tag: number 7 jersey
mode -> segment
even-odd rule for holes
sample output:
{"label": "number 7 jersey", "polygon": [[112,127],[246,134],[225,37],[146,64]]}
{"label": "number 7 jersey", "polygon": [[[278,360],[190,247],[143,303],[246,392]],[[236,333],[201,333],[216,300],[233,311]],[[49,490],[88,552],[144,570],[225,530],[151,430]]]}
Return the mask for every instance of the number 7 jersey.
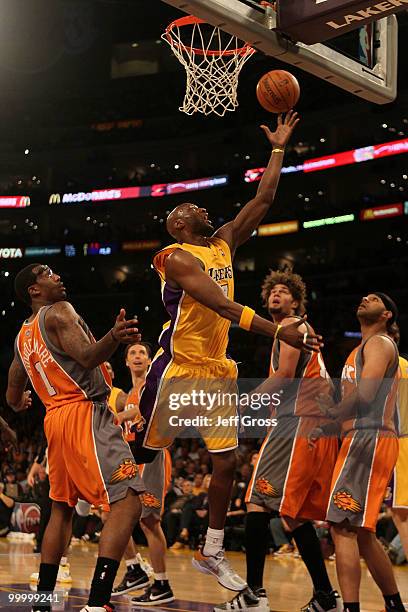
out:
{"label": "number 7 jersey", "polygon": [[[106,400],[111,390],[111,380],[109,374],[104,365],[91,369],[86,369],[61,349],[53,344],[47,334],[45,326],[45,318],[48,311],[53,306],[46,306],[41,308],[35,317],[30,321],[24,322],[15,342],[15,354],[20,360],[36,393],[48,411],[66,404],[83,400],[95,402],[102,402]],[[80,324],[91,342],[96,342],[87,326],[80,318]]]}

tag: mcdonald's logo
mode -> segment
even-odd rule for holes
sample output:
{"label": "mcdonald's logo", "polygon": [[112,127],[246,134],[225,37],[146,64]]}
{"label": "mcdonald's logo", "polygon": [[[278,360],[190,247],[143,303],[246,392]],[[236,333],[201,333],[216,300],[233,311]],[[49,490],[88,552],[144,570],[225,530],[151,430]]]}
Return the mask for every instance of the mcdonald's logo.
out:
{"label": "mcdonald's logo", "polygon": [[49,203],[50,205],[55,204],[59,204],[61,201],[61,195],[58,193],[54,194],[51,194],[49,198]]}
{"label": "mcdonald's logo", "polygon": [[19,207],[23,207],[24,208],[30,206],[31,202],[30,197],[28,196],[21,196],[20,199],[19,203]]}

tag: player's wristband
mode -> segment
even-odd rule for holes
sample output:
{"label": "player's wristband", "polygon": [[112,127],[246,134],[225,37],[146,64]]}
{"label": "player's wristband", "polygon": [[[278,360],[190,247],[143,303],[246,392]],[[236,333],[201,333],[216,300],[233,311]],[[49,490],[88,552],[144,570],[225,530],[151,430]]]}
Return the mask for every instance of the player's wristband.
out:
{"label": "player's wristband", "polygon": [[279,332],[282,327],[282,326],[283,325],[279,324],[278,323],[277,328],[274,335],[274,340],[276,340],[278,336]]}
{"label": "player's wristband", "polygon": [[274,147],[272,151],[272,153],[279,153],[283,154],[285,153],[285,149],[280,147]]}
{"label": "player's wristband", "polygon": [[242,312],[239,323],[239,327],[240,327],[248,331],[250,330],[253,319],[255,315],[256,314],[254,310],[246,306],[245,306]]}

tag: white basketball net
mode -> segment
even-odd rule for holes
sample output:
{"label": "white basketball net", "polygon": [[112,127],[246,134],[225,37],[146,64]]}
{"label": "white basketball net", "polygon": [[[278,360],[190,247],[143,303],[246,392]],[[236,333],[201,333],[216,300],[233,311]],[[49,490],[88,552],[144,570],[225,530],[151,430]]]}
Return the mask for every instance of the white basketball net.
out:
{"label": "white basketball net", "polygon": [[[256,50],[242,42],[235,36],[227,34],[218,28],[198,20],[192,23],[178,25],[178,21],[183,22],[182,18],[170,25],[162,37],[171,47],[175,55],[186,70],[187,80],[186,92],[183,103],[179,110],[189,115],[199,112],[205,115],[215,114],[221,117],[228,111],[233,111],[238,107],[237,92],[239,75],[243,66]],[[188,42],[183,42],[182,37],[188,38]]]}

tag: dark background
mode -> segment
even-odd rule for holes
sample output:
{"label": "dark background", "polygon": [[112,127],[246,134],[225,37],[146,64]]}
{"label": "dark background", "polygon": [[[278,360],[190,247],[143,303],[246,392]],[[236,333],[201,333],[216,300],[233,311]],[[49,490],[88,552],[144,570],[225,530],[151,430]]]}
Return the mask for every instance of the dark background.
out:
{"label": "dark background", "polygon": [[[256,103],[255,88],[259,77],[273,68],[287,68],[299,78],[302,95],[297,109],[303,118],[285,158],[285,165],[298,164],[310,158],[408,136],[408,94],[407,61],[403,45],[408,23],[407,13],[400,14],[399,94],[396,102],[383,106],[371,104],[258,52],[242,71],[239,89],[240,109],[223,118],[187,117],[178,111],[185,88],[185,72],[159,37],[169,22],[181,14],[160,1],[97,1],[1,0],[2,18],[0,26],[0,195],[30,195],[31,207],[20,210],[0,209],[0,247],[43,246],[148,239],[160,239],[163,245],[170,242],[163,227],[167,212],[185,199],[185,195],[114,202],[49,206],[49,194],[122,186],[146,185],[229,173],[231,179],[228,187],[195,193],[188,197],[207,208],[216,226],[232,218],[254,194],[258,185],[243,182],[244,170],[266,165],[270,149],[258,125],[275,121]],[[238,252],[236,260],[236,299],[261,311],[260,285],[270,267],[290,265],[307,281],[309,298],[308,313],[311,324],[325,336],[324,356],[331,375],[338,376],[345,358],[357,341],[344,335],[359,330],[354,312],[361,297],[371,291],[387,291],[400,306],[401,352],[408,352],[407,215],[393,219],[352,223],[269,238],[254,237]],[[109,329],[120,307],[139,316],[144,337],[154,344],[167,317],[161,304],[159,282],[150,266],[152,251],[138,253],[91,256],[39,258],[61,274],[71,300],[99,338]],[[320,172],[283,175],[276,200],[265,222],[314,219],[359,211],[366,207],[408,201],[407,155],[400,155],[376,161]],[[12,358],[14,338],[27,311],[13,296],[13,276],[32,259],[0,259],[0,384],[3,405],[7,369]],[[240,375],[245,377],[267,375],[271,341],[231,328],[230,354],[240,362]],[[37,425],[42,409],[37,404],[33,412],[15,416],[4,406],[3,414],[15,425],[29,430]],[[118,385],[128,389],[130,382],[120,351],[112,358]],[[97,130],[94,124],[137,119],[138,127]]]}

